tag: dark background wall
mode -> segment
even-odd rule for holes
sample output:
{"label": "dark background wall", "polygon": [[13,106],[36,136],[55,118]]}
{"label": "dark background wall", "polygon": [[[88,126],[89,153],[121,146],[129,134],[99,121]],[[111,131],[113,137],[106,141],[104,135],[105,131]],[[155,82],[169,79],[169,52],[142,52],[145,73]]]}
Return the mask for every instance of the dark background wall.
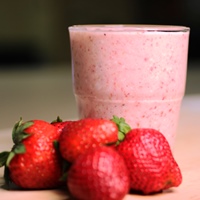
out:
{"label": "dark background wall", "polygon": [[182,25],[191,27],[191,32],[189,54],[189,61],[194,60],[198,60],[200,56],[198,48],[200,45],[200,0],[145,0],[103,0],[99,1],[89,0],[9,0],[1,0],[0,5],[0,68],[12,68],[21,67],[25,65],[30,67],[36,64],[57,64],[70,62],[70,51],[68,33],[67,27],[76,24],[90,24],[94,23],[117,24],[161,24]]}

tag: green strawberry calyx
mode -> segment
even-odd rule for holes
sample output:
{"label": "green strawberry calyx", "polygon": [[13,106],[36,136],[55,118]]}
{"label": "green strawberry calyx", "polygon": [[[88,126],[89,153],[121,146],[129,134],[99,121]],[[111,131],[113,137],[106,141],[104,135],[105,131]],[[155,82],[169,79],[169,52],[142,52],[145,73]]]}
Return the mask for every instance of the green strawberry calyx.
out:
{"label": "green strawberry calyx", "polygon": [[120,117],[120,118],[114,115],[112,119],[110,120],[112,121],[117,125],[118,129],[118,143],[119,143],[124,140],[124,139],[126,135],[131,129],[131,128],[126,122],[124,118]]}
{"label": "green strawberry calyx", "polygon": [[6,165],[7,161],[13,157],[13,153],[12,152],[4,151],[5,152],[1,152],[0,155],[0,167],[1,167],[5,166],[4,170],[4,174],[5,186],[9,188],[9,183],[11,182],[9,174],[9,169]]}
{"label": "green strawberry calyx", "polygon": [[20,119],[14,126],[12,132],[12,140],[14,144],[10,152],[8,151],[4,151],[0,153],[0,167],[1,167],[5,166],[4,173],[4,178],[6,182],[6,185],[9,185],[10,180],[9,175],[9,164],[16,154],[22,154],[26,152],[25,146],[23,145],[22,141],[32,135],[27,133],[26,134],[25,129],[26,129],[31,126],[32,126],[34,122],[30,121],[23,123],[22,118],[20,118]]}
{"label": "green strawberry calyx", "polygon": [[10,153],[11,152],[5,151],[4,151],[0,153],[0,167],[1,167],[5,166],[8,159],[8,157]]}
{"label": "green strawberry calyx", "polygon": [[12,148],[11,152],[9,152],[9,154],[7,158],[6,165],[8,167],[10,162],[16,154],[20,154],[25,153],[26,150],[25,147],[22,142],[25,139],[31,136],[31,134],[26,133],[25,130],[26,129],[33,125],[33,122],[31,121],[27,121],[29,122],[23,123],[23,121],[21,117],[20,119],[14,126],[12,132],[12,138],[14,145]]}
{"label": "green strawberry calyx", "polygon": [[59,122],[63,122],[63,121],[58,115],[57,118],[51,122],[51,124]]}
{"label": "green strawberry calyx", "polygon": [[30,136],[30,134],[27,134],[24,130],[29,127],[34,123],[30,121],[29,122],[23,123],[22,119],[20,117],[20,119],[14,126],[12,132],[12,140],[14,144],[11,151],[5,151],[0,153],[0,167],[4,166],[9,166],[9,164],[12,159],[15,155],[16,154],[20,154],[25,152],[25,147],[22,143],[23,140]]}
{"label": "green strawberry calyx", "polygon": [[23,121],[21,117],[20,119],[14,126],[12,133],[12,139],[14,144],[18,144],[22,142],[25,139],[31,135],[29,133],[28,135],[25,131],[25,129],[29,128],[32,124],[33,126],[33,122],[31,121],[27,121],[29,122],[23,123]]}

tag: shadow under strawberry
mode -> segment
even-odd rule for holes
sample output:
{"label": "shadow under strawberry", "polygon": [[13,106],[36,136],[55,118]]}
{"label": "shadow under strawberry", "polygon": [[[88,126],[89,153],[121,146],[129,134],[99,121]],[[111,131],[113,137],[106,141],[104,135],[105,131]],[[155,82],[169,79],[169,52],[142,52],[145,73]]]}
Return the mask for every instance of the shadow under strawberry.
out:
{"label": "shadow under strawberry", "polygon": [[131,189],[129,192],[129,194],[133,194],[134,196],[134,194],[144,196],[153,196],[169,193],[173,193],[174,191],[171,187],[170,189],[158,191],[159,192],[154,192],[147,194],[145,194],[141,191],[139,191]]}

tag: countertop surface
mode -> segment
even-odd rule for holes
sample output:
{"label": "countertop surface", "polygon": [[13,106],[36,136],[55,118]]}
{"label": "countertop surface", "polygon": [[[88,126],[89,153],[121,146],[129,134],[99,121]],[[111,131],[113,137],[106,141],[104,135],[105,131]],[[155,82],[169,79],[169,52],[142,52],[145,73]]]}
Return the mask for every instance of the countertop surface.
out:
{"label": "countertop surface", "polygon": [[[173,188],[162,193],[155,195],[150,195],[146,196],[131,194],[133,195],[128,195],[123,199],[125,200],[150,199],[169,200],[175,199],[173,200],[199,200],[200,198],[200,146],[200,125],[199,121],[200,117],[200,95],[186,95],[183,101],[182,105],[180,118],[175,145],[173,150],[174,156],[180,167],[182,172],[183,178],[183,183],[177,188]],[[48,200],[64,200],[69,199],[65,191],[55,190],[33,191],[8,191],[1,188],[0,193],[1,200],[17,200],[26,199],[33,200],[37,199]],[[0,151],[7,150],[11,149],[11,127],[6,129],[0,129]],[[4,184],[3,183],[3,169],[0,169],[0,185]]]}

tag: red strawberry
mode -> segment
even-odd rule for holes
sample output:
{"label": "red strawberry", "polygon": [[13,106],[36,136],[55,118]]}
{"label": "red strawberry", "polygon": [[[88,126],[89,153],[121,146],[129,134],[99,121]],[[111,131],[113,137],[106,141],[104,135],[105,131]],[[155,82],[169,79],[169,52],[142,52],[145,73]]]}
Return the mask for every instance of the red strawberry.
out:
{"label": "red strawberry", "polygon": [[4,162],[0,158],[1,163],[0,166],[5,164],[7,169],[9,169],[9,176],[12,182],[19,186],[23,188],[34,189],[42,189],[58,187],[60,184],[59,178],[61,177],[62,173],[61,161],[61,157],[58,150],[56,150],[54,144],[58,139],[59,135],[56,128],[49,123],[42,120],[36,120],[28,121],[24,123],[20,120],[14,127],[13,132],[13,139],[14,145],[11,152],[3,152],[0,157],[4,157]]}
{"label": "red strawberry", "polygon": [[146,194],[158,192],[168,188],[180,185],[182,181],[182,177],[180,169],[173,156],[169,145],[166,139],[159,131],[152,129],[132,129],[126,136],[124,140],[118,145],[117,149],[120,154],[124,157],[125,161],[130,172],[131,186],[132,189]]}
{"label": "red strawberry", "polygon": [[110,147],[102,146],[96,148],[92,148],[85,152],[84,154],[80,155],[72,165],[68,173],[67,183],[69,190],[73,197],[83,200],[121,200],[128,193],[130,181],[129,177],[129,173],[125,164],[124,160],[117,152],[117,151]]}
{"label": "red strawberry", "polygon": [[68,125],[68,126],[64,128],[60,136],[59,141],[59,145],[61,154],[63,158],[70,162],[74,162],[75,160],[79,155],[84,153],[88,148],[103,145],[109,143],[115,143],[118,139],[118,129],[115,123],[109,120],[99,119],[83,119],[81,120],[75,121],[69,124]]}
{"label": "red strawberry", "polygon": [[99,119],[83,119],[69,123],[63,130],[60,136],[59,141],[60,151],[63,158],[70,162],[74,162],[75,160],[79,155],[84,153],[87,149],[91,147],[95,147],[108,144],[111,145],[115,145],[118,140],[118,134],[121,139],[121,136],[123,131],[123,135],[128,130],[130,130],[130,128],[125,122],[123,118],[119,118],[115,116],[113,120]]}
{"label": "red strawberry", "polygon": [[63,121],[61,121],[63,120],[59,118],[61,117],[57,117],[57,119],[50,123],[53,125],[57,127],[59,133],[61,133],[64,127],[73,121],[67,121],[69,120]]}

